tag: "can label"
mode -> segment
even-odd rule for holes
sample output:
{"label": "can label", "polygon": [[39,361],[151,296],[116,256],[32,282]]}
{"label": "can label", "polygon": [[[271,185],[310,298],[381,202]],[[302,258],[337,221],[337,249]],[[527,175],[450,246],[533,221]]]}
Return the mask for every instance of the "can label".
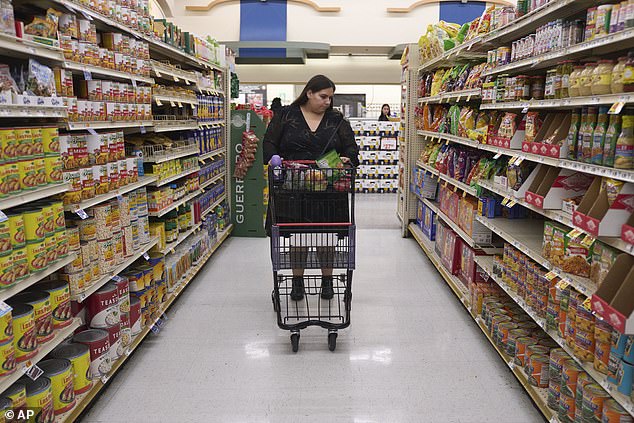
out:
{"label": "can label", "polygon": [[28,313],[23,316],[13,318],[14,344],[16,360],[19,362],[25,361],[35,356],[37,352],[38,343],[35,328],[35,321],[33,313]]}
{"label": "can label", "polygon": [[55,329],[59,329],[67,326],[72,323],[72,315],[69,284],[53,291],[49,291],[50,297],[50,304],[52,311],[53,324]]}
{"label": "can label", "polygon": [[61,182],[63,179],[63,165],[62,160],[60,156],[54,156],[50,157],[46,157],[44,160],[44,165],[46,180],[47,183],[51,184]]}
{"label": "can label", "polygon": [[26,248],[29,268],[29,272],[36,272],[44,268],[48,263],[47,255],[47,251],[45,246],[45,242],[43,240],[38,242],[32,243],[28,243]]}
{"label": "can label", "polygon": [[46,300],[35,302],[31,304],[34,308],[35,326],[37,335],[38,343],[44,343],[50,341],[54,336],[53,329],[52,314],[50,306],[50,300],[46,298]]}
{"label": "can label", "polygon": [[110,348],[109,351],[110,358],[112,365],[120,357],[124,355],[122,339],[121,338],[121,327],[119,323],[106,329],[108,331],[109,335]]}
{"label": "can label", "polygon": [[45,237],[47,232],[45,227],[46,219],[42,210],[35,211],[30,211],[23,214],[25,230],[26,239],[27,243],[32,242],[36,242],[43,241]]}
{"label": "can label", "polygon": [[8,341],[0,344],[0,361],[1,365],[0,370],[0,376],[5,376],[12,373],[16,370],[16,365],[15,348],[11,339]]}
{"label": "can label", "polygon": [[73,408],[76,402],[73,381],[72,365],[67,368],[67,370],[57,375],[50,377],[51,381],[55,415],[63,414]]}
{"label": "can label", "polygon": [[21,214],[15,214],[8,217],[9,228],[11,243],[12,248],[21,248],[25,246],[26,242],[24,220]]}
{"label": "can label", "polygon": [[26,396],[26,407],[33,409],[41,409],[40,413],[36,417],[38,422],[53,422],[55,413],[54,410],[52,390],[50,383],[47,388],[41,392],[31,396]]}
{"label": "can label", "polygon": [[41,134],[43,147],[43,151],[46,156],[58,156],[59,158],[60,151],[59,132],[57,127],[42,127],[41,130]]}
{"label": "can label", "polygon": [[6,342],[13,341],[13,322],[12,313],[9,311],[0,316],[0,344],[5,344]]}
{"label": "can label", "polygon": [[91,367],[90,351],[86,351],[86,353],[77,357],[71,358],[73,373],[73,385],[76,396],[77,395],[87,392],[92,387],[91,374],[90,375]]}
{"label": "can label", "polygon": [[88,320],[90,328],[106,328],[119,323],[119,300],[116,288],[108,291],[96,292],[90,296],[88,302]]}

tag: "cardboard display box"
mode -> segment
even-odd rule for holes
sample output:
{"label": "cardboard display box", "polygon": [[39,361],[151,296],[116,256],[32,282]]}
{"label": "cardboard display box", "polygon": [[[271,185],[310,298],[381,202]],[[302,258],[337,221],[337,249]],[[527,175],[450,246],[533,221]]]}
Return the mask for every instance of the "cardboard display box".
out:
{"label": "cardboard display box", "polygon": [[627,223],[634,211],[634,184],[630,183],[624,184],[614,200],[612,205],[609,205],[608,194],[605,190],[601,189],[602,183],[602,177],[596,177],[579,205],[573,215],[573,221],[574,225],[596,237],[601,236],[608,236],[617,237],[622,235],[623,231],[623,225]]}
{"label": "cardboard display box", "polygon": [[511,114],[503,114],[500,120],[494,124],[493,130],[488,138],[488,144],[507,149],[522,149],[522,141],[525,136],[525,118],[520,119],[520,115],[515,115],[516,126],[517,128],[515,132],[511,138],[499,135],[499,129],[502,124],[506,123],[510,120]]}
{"label": "cardboard display box", "polygon": [[621,333],[626,334],[634,334],[634,302],[631,300],[634,296],[634,257],[624,253],[618,256],[612,267],[602,283],[592,297],[591,302],[593,311],[615,329]]}
{"label": "cardboard display box", "polygon": [[621,239],[629,244],[634,245],[634,214],[633,212],[628,220],[622,227],[621,232]]}
{"label": "cardboard display box", "polygon": [[[528,153],[557,158],[566,158],[568,155],[569,147],[566,141],[568,133],[570,129],[571,121],[571,113],[556,113],[547,115],[542,126],[533,142],[522,141],[522,151]],[[546,144],[544,140],[550,140]]]}
{"label": "cardboard display box", "polygon": [[526,192],[525,197],[526,202],[542,209],[548,209],[561,210],[563,206],[563,200],[572,197],[580,195],[586,192],[590,186],[594,177],[584,173],[566,169],[562,169],[546,166],[542,166]]}

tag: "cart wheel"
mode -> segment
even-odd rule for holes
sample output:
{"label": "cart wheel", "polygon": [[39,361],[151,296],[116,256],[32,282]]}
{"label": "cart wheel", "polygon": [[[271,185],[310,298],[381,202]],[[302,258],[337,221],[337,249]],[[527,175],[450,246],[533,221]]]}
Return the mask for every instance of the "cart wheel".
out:
{"label": "cart wheel", "polygon": [[335,351],[336,347],[336,343],[337,335],[339,335],[335,332],[330,332],[328,335],[328,346],[330,351]]}
{"label": "cart wheel", "polygon": [[300,336],[299,333],[292,333],[291,336],[292,351],[295,352],[297,352],[299,347],[299,340]]}
{"label": "cart wheel", "polygon": [[274,291],[272,291],[271,298],[273,306],[274,311],[276,312],[280,311],[278,309],[277,303],[275,297]]}

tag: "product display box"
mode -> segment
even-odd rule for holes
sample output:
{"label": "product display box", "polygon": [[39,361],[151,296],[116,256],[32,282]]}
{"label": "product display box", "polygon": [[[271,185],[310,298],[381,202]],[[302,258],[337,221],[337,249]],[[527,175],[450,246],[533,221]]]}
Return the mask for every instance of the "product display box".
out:
{"label": "product display box", "polygon": [[491,230],[475,219],[475,217],[478,211],[478,200],[470,197],[462,197],[459,201],[459,208],[458,219],[454,221],[458,223],[459,227],[465,231],[477,244],[491,244],[492,242],[493,235]]}
{"label": "product display box", "polygon": [[621,239],[627,243],[631,245],[634,245],[634,214],[632,214],[626,223],[622,226],[621,233]]}
{"label": "product display box", "polygon": [[593,176],[580,172],[547,166],[542,166],[539,170],[525,194],[525,201],[530,204],[542,209],[546,209],[561,210],[563,206],[563,200],[583,194],[587,191],[593,180]]}
{"label": "product display box", "polygon": [[634,211],[634,184],[630,183],[626,183],[619,188],[612,186],[611,189],[609,180],[604,180],[600,177],[596,177],[573,215],[573,222],[575,226],[587,232],[596,237],[601,236],[611,236],[618,237],[622,235],[623,231],[623,225],[629,222]]}
{"label": "product display box", "polygon": [[627,254],[620,254],[617,258],[604,280],[592,297],[591,302],[593,311],[616,330],[624,334],[634,334],[634,302],[631,301],[634,296],[634,257]]}
{"label": "product display box", "polygon": [[461,241],[458,235],[442,222],[438,222],[437,227],[437,234],[435,246],[436,252],[440,258],[442,264],[451,274],[456,275],[460,272]]}
{"label": "product display box", "polygon": [[423,209],[423,219],[421,228],[424,234],[432,241],[436,240],[437,220],[437,216],[435,212],[430,208],[423,204],[424,208]]}
{"label": "product display box", "polygon": [[533,142],[522,141],[522,152],[557,158],[567,158],[569,147],[566,141],[570,129],[571,121],[571,113],[557,113],[553,114],[548,114],[545,119]]}

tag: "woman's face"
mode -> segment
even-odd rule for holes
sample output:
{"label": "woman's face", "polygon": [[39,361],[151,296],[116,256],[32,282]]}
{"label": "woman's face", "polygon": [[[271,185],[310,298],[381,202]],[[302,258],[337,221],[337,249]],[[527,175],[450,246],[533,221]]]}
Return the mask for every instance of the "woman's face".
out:
{"label": "woman's face", "polygon": [[308,101],[307,105],[309,109],[315,113],[324,113],[330,106],[334,95],[334,91],[331,87],[317,92],[308,91],[307,93]]}
{"label": "woman's face", "polygon": [[382,109],[382,114],[384,114],[386,116],[390,114],[390,107],[386,105]]}

